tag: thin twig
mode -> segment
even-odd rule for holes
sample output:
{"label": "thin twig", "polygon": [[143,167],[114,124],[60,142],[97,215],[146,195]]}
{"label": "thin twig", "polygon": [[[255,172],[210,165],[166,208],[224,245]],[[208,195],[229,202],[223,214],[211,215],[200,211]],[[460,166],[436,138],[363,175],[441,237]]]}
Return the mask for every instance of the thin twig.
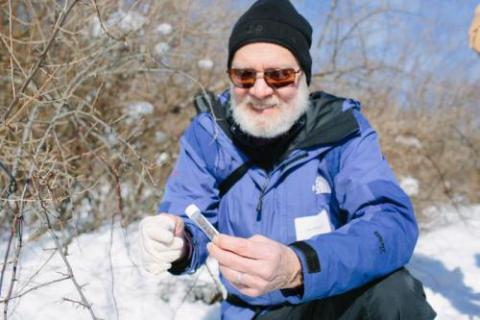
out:
{"label": "thin twig", "polygon": [[[117,302],[115,292],[115,277],[113,263],[112,255],[113,239],[114,234],[115,218],[116,215],[114,211],[111,218],[111,226],[109,244],[109,253],[108,251],[110,268],[111,284],[111,293],[117,320],[119,319],[118,303]],[[120,217],[121,226],[122,225],[123,215],[123,202],[122,198],[121,191],[120,177],[117,169],[111,166],[105,161],[104,162],[109,169],[115,179],[115,187],[117,202],[117,213]]]}
{"label": "thin twig", "polygon": [[460,210],[458,205],[454,200],[454,196],[447,180],[446,175],[446,174],[439,165],[432,155],[424,151],[423,155],[425,159],[427,159],[430,164],[430,165],[436,172],[441,182],[442,189],[444,194],[449,200],[458,214],[460,214]]}
{"label": "thin twig", "polygon": [[12,5],[11,0],[8,1],[9,17],[10,17],[9,22],[9,31],[10,47],[12,51],[12,53],[10,56],[10,67],[11,79],[12,93],[14,100],[16,97],[16,93],[14,79],[14,75],[13,56],[14,58],[13,51],[13,29],[12,16],[13,18]]}
{"label": "thin twig", "polygon": [[5,253],[4,260],[3,265],[2,263],[2,268],[0,276],[0,296],[1,296],[3,284],[4,276],[5,274],[9,256],[13,238],[14,238],[15,233],[13,232],[11,232],[8,239]]}
{"label": "thin twig", "polygon": [[0,169],[2,169],[7,175],[9,179],[9,182],[7,192],[7,198],[12,194],[16,192],[17,188],[17,182],[14,176],[6,166],[0,160]]}
{"label": "thin twig", "polygon": [[69,302],[76,304],[78,304],[83,307],[85,308],[89,308],[91,306],[88,304],[83,303],[85,302],[75,300],[68,298],[64,297],[63,300]]}
{"label": "thin twig", "polygon": [[71,279],[81,299],[82,303],[81,303],[89,312],[93,320],[97,320],[91,305],[86,297],[83,292],[82,288],[74,275],[73,270],[65,254],[62,249],[62,246],[59,239],[53,230],[53,228],[50,222],[48,209],[45,206],[40,192],[39,192],[35,182],[34,181],[33,185],[39,197],[39,203],[42,209],[44,216],[43,218],[38,212],[39,219],[40,218],[47,224],[48,231],[53,239],[58,250],[57,251],[60,255],[67,269],[68,275]]}
{"label": "thin twig", "polygon": [[107,29],[103,22],[100,11],[98,7],[97,2],[96,0],[91,0],[95,10],[102,29],[106,34],[107,36],[116,41],[124,41],[123,39],[113,36]]}
{"label": "thin twig", "polygon": [[76,4],[80,0],[73,0],[70,4],[62,13],[58,19],[56,23],[53,31],[45,47],[41,53],[36,63],[33,67],[29,75],[25,80],[17,93],[12,100],[6,111],[2,117],[4,124],[6,124],[8,116],[13,108],[17,103],[19,99],[20,94],[23,94],[28,85],[38,71],[46,57],[47,53],[51,47],[53,42],[64,23],[67,17],[71,10]]}
{"label": "thin twig", "polygon": [[10,47],[4,38],[4,36],[0,34],[0,39],[6,48],[13,62],[15,62],[15,63],[17,67],[22,73],[24,77],[27,77],[27,75],[21,65],[17,58],[14,54],[13,52],[13,48],[10,48]]}
{"label": "thin twig", "polygon": [[207,270],[214,283],[217,290],[217,294],[218,294],[224,298],[223,295],[224,291],[222,287],[222,285],[216,276],[214,275],[207,262],[205,262],[205,267]]}
{"label": "thin twig", "polygon": [[[57,279],[44,283],[38,285],[30,288],[14,296],[10,297],[10,301],[11,300],[22,297],[23,296],[35,290],[51,285],[55,283],[61,282],[65,280],[67,280],[71,278],[68,274],[67,276]],[[2,300],[0,300],[0,303],[4,303],[8,300],[4,299]]]}
{"label": "thin twig", "polygon": [[317,48],[322,48],[324,40],[329,30],[330,24],[334,16],[334,14],[338,5],[339,0],[333,0],[331,3],[330,8],[323,26],[320,30],[322,30],[321,33],[320,37],[317,43]]}
{"label": "thin twig", "polygon": [[474,155],[475,166],[480,169],[480,167],[478,164],[480,160],[480,153],[477,149],[474,143],[456,126],[454,124],[452,127],[455,132],[460,136],[462,142],[471,150]]}
{"label": "thin twig", "polygon": [[[3,281],[9,256],[13,238],[15,234],[12,229],[12,231],[9,236],[7,243],[7,247],[5,251],[4,261],[2,267],[0,274],[0,297],[1,295],[3,285]],[[12,194],[16,191],[17,186],[16,181],[12,174],[11,173],[1,161],[0,162],[0,166],[6,173],[9,177],[10,183],[9,181],[9,186],[7,192],[7,200],[10,196]],[[8,201],[4,201],[6,202],[4,203],[8,203]]]}
{"label": "thin twig", "polygon": [[201,271],[200,271],[196,273],[195,277],[190,286],[186,292],[181,302],[177,307],[176,305],[174,316],[174,320],[176,319],[178,310],[179,310],[184,303],[185,303],[188,296],[196,285],[201,273]]}
{"label": "thin twig", "polygon": [[[13,239],[13,235],[17,235],[17,241],[18,241],[15,252],[12,267],[12,271],[10,285],[7,295],[5,299],[6,301],[4,305],[4,320],[7,320],[8,316],[8,307],[10,298],[12,295],[15,284],[18,264],[23,245],[23,204],[22,202],[19,209],[17,206],[17,211],[14,216],[12,225],[11,236]],[[26,183],[22,194],[22,198],[24,198],[27,191],[28,182]],[[9,241],[10,245],[13,242]]]}
{"label": "thin twig", "polygon": [[50,255],[43,263],[29,278],[25,283],[25,285],[21,288],[19,288],[19,291],[25,290],[28,284],[34,280],[36,276],[38,276],[43,269],[50,261],[54,256],[56,253],[56,248],[55,248]]}
{"label": "thin twig", "polygon": [[109,260],[110,275],[111,287],[111,292],[116,318],[118,320],[119,316],[118,305],[115,293],[115,277],[113,263],[112,255],[113,239],[114,234],[115,218],[115,214],[112,214],[111,221],[111,227],[109,241],[109,248],[108,252]]}

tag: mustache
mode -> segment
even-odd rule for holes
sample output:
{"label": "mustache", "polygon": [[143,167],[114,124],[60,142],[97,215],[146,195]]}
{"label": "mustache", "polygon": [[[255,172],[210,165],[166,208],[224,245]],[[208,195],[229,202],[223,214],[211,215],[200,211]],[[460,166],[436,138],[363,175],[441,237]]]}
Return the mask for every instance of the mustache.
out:
{"label": "mustache", "polygon": [[278,105],[278,100],[273,97],[271,97],[265,100],[261,100],[254,98],[250,96],[247,96],[241,103],[241,104],[246,105],[252,105],[254,108],[259,109],[265,109]]}

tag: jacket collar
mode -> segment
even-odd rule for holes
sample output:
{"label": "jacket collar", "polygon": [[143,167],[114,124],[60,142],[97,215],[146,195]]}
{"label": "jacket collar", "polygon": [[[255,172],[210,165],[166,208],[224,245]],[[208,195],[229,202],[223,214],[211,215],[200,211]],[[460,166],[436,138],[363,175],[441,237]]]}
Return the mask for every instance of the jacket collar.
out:
{"label": "jacket collar", "polygon": [[304,116],[303,115],[286,136],[268,141],[258,141],[242,132],[235,124],[230,114],[230,95],[228,89],[220,96],[219,103],[214,104],[213,111],[216,121],[225,133],[233,142],[242,151],[251,159],[263,168],[268,169],[286,159],[296,149],[308,149],[322,147],[331,147],[340,143],[350,136],[358,132],[359,128],[352,108],[344,108],[345,99],[321,91],[312,93],[310,97],[310,106]]}

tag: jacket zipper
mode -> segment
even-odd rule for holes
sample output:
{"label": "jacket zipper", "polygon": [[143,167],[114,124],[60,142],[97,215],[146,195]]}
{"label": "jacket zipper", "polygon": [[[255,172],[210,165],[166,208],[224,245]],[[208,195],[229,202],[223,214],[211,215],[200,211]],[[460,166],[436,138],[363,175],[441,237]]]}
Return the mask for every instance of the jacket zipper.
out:
{"label": "jacket zipper", "polygon": [[[268,173],[267,172],[267,177],[264,184],[262,186],[260,194],[259,200],[256,207],[257,214],[256,221],[261,221],[262,215],[263,204],[263,200],[265,195],[265,192],[267,188],[270,181],[271,175],[273,171],[273,170]],[[282,164],[281,163],[281,167],[285,168],[290,164],[294,162],[303,158],[307,157],[308,155],[307,153],[303,153],[293,158]]]}
{"label": "jacket zipper", "polygon": [[261,221],[262,215],[263,201],[264,195],[265,197],[265,192],[270,180],[271,175],[270,171],[267,175],[267,177],[264,184],[262,186],[260,195],[258,203],[256,209],[257,213],[256,222]]}

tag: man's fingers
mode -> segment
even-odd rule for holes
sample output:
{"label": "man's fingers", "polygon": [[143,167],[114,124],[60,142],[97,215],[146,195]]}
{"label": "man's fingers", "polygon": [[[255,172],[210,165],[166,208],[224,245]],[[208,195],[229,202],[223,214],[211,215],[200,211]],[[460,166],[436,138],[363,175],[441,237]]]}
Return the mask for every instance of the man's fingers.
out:
{"label": "man's fingers", "polygon": [[253,288],[255,292],[260,293],[268,284],[266,281],[254,275],[244,272],[239,271],[225,266],[220,266],[219,268],[224,277],[233,285],[240,290],[243,290],[249,288]]}
{"label": "man's fingers", "polygon": [[224,250],[230,251],[238,255],[249,258],[257,258],[262,257],[262,246],[259,244],[247,239],[220,234],[221,235],[216,236],[213,241],[215,245]]}
{"label": "man's fingers", "polygon": [[247,285],[243,282],[244,280],[245,273],[232,269],[225,266],[219,266],[219,270],[228,281],[237,288],[240,289],[247,287],[245,286]]}
{"label": "man's fingers", "polygon": [[241,256],[233,252],[225,250],[217,246],[213,243],[208,244],[208,249],[210,256],[217,260],[219,264],[242,272],[251,272],[260,266],[257,260]]}

